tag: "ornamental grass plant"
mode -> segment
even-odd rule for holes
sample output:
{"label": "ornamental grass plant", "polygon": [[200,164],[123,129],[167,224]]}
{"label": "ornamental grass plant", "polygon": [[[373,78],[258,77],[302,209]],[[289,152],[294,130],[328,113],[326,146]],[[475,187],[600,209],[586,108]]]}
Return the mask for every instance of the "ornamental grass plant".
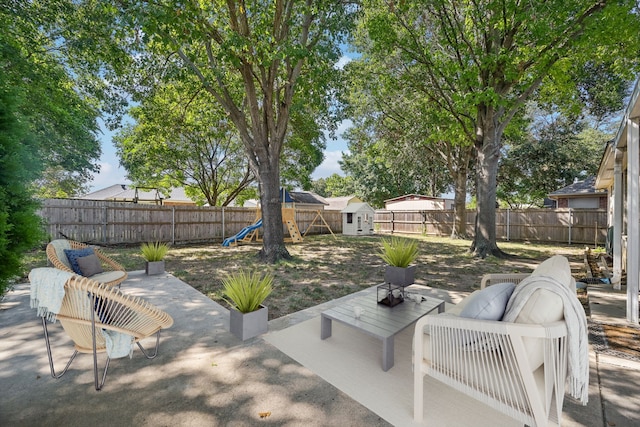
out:
{"label": "ornamental grass plant", "polygon": [[249,272],[243,270],[230,274],[222,280],[223,288],[223,299],[238,311],[242,313],[248,313],[257,310],[263,302],[272,292],[274,276],[271,274],[261,275],[257,272]]}
{"label": "ornamental grass plant", "polygon": [[141,246],[141,252],[143,257],[146,261],[151,262],[162,261],[166,255],[169,249],[169,247],[166,243],[157,242],[153,243],[143,243]]}
{"label": "ornamental grass plant", "polygon": [[380,253],[380,256],[388,265],[397,267],[406,268],[415,261],[418,255],[418,241],[413,239],[394,237],[382,239],[382,245]]}

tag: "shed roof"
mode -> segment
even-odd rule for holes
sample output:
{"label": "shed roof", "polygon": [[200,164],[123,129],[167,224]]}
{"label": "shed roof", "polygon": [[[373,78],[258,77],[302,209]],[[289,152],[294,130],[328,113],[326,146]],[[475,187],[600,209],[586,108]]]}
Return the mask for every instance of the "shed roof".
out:
{"label": "shed roof", "polygon": [[374,209],[371,206],[364,202],[359,202],[361,203],[355,202],[357,203],[351,203],[346,206],[341,212],[342,213],[354,213],[358,212],[362,210],[372,211],[373,213]]}

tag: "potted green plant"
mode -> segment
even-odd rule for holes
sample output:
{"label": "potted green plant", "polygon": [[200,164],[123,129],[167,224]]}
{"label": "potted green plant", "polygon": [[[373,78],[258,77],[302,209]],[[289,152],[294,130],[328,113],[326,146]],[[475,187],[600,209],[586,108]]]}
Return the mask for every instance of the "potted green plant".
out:
{"label": "potted green plant", "polygon": [[388,264],[385,271],[385,282],[400,286],[406,286],[414,283],[416,266],[412,264],[416,259],[418,255],[418,241],[406,238],[400,238],[395,236],[389,239],[383,239],[380,253],[380,257]]}
{"label": "potted green plant", "polygon": [[163,274],[165,270],[165,263],[164,259],[169,249],[168,243],[155,242],[153,243],[143,243],[141,246],[141,251],[142,255],[145,260],[145,273],[149,275]]}
{"label": "potted green plant", "polygon": [[262,304],[272,291],[274,277],[270,274],[262,275],[257,272],[241,271],[229,275],[223,279],[223,298],[231,305],[230,316],[230,332],[239,338],[245,340],[267,332],[268,328],[268,308]]}

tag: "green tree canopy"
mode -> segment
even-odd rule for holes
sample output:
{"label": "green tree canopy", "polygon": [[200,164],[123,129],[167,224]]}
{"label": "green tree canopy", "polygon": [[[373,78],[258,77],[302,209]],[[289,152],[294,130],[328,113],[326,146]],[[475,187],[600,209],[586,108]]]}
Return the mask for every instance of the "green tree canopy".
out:
{"label": "green tree canopy", "polygon": [[[317,122],[323,126],[333,120],[332,90],[341,71],[333,67],[340,55],[340,44],[350,27],[354,9],[339,1],[259,0],[236,2],[217,0],[208,2],[182,1],[149,2],[129,1],[110,3],[86,0],[75,2],[86,23],[76,22],[76,30],[89,35],[96,26],[93,46],[107,45],[106,53],[99,52],[99,58],[84,57],[108,69],[108,73],[116,77],[113,85],[122,87],[139,102],[160,82],[170,79],[186,78],[198,81],[200,89],[208,94],[210,103],[220,105],[236,128],[254,175],[259,182],[264,231],[263,247],[260,253],[263,259],[272,262],[289,255],[285,247],[280,204],[278,196],[281,183],[280,165],[292,119],[298,112],[313,111]],[[120,56],[123,50],[129,55]]]}
{"label": "green tree canopy", "polygon": [[[435,107],[447,112],[476,150],[477,224],[472,249],[477,256],[503,255],[497,246],[495,217],[497,174],[505,129],[527,101],[544,89],[562,94],[570,93],[577,99],[578,87],[569,77],[569,71],[591,62],[597,64],[614,61],[612,68],[618,74],[629,76],[637,66],[639,16],[635,1],[601,1],[585,2],[581,0],[541,2],[522,2],[514,0],[492,0],[480,2],[461,0],[421,0],[397,2],[371,0],[366,2],[361,26],[371,41],[368,48],[380,54],[397,52],[407,77],[420,86],[422,93]],[[556,101],[561,104],[562,98],[557,96]]]}

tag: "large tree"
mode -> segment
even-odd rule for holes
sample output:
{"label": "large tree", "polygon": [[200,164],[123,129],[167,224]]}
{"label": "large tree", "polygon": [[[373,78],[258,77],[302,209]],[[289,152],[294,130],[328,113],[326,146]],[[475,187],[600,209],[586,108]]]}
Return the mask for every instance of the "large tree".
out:
{"label": "large tree", "polygon": [[191,93],[189,84],[164,84],[138,106],[131,108],[128,115],[136,122],[120,130],[113,141],[129,179],[141,186],[166,188],[183,186],[188,195],[201,204],[207,203],[211,206],[226,206],[251,185],[255,179],[251,171],[235,126],[229,121],[221,107],[211,104],[203,91]]}
{"label": "large tree", "polygon": [[[438,196],[442,193],[454,189],[454,223],[452,227],[452,237],[466,237],[466,206],[467,180],[472,163],[474,147],[460,130],[449,113],[441,109],[422,94],[422,82],[416,82],[404,63],[402,53],[397,50],[393,51],[372,49],[367,31],[361,26],[354,39],[355,48],[363,51],[361,56],[349,63],[346,69],[350,78],[349,106],[354,128],[362,131],[353,131],[347,135],[352,138],[350,148],[352,155],[363,150],[362,140],[367,138],[384,148],[380,151],[389,169],[395,171],[410,183],[410,192]],[[396,193],[387,195],[387,198],[400,196]]]}
{"label": "large tree", "polygon": [[433,0],[397,1],[370,0],[362,23],[372,41],[371,48],[380,52],[397,51],[407,72],[415,82],[419,82],[423,95],[437,107],[449,113],[476,148],[477,225],[471,249],[479,256],[503,255],[496,243],[496,224],[495,220],[497,173],[504,131],[523,105],[543,87],[556,86],[563,93],[576,93],[574,81],[566,78],[569,69],[590,62],[596,63],[615,58],[615,69],[619,72],[628,72],[636,67],[638,40],[638,15],[635,1],[579,0],[558,0],[543,2],[523,2],[516,0],[471,1],[467,0]]}
{"label": "large tree", "polygon": [[130,51],[129,63],[115,62],[104,56],[114,73],[124,77],[128,92],[142,97],[169,73],[173,79],[183,74],[187,78],[195,77],[211,102],[221,106],[237,129],[253,172],[259,182],[264,232],[262,258],[270,262],[289,256],[284,240],[279,192],[280,184],[280,163],[292,115],[297,111],[314,111],[319,122],[330,117],[331,87],[340,71],[334,66],[340,55],[339,45],[349,28],[354,9],[343,1],[329,0],[269,0],[229,1],[217,0],[205,2],[175,0],[160,2],[124,0],[110,5],[86,0],[76,4],[92,13],[83,13],[84,18],[94,17],[100,27],[93,38],[109,38],[107,44]]}

